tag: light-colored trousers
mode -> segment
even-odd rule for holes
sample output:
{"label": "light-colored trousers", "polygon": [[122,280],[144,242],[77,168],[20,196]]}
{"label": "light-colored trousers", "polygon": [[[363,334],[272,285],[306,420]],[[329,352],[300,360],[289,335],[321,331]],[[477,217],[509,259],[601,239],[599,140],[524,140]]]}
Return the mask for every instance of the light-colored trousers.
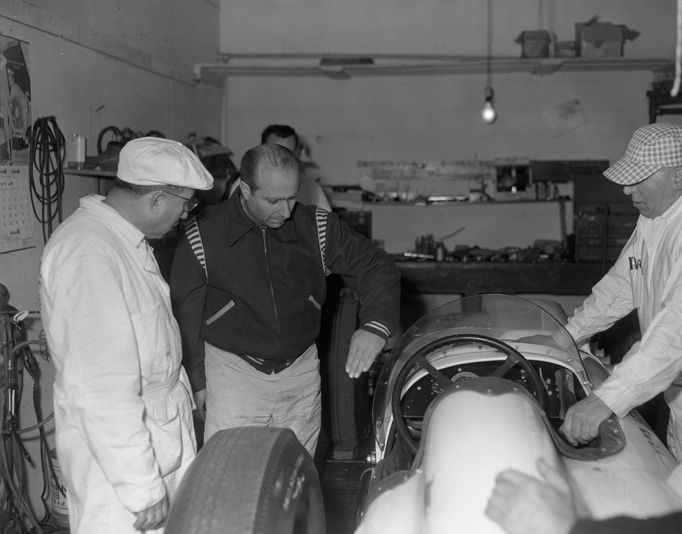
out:
{"label": "light-colored trousers", "polygon": [[238,356],[205,343],[205,363],[207,391],[204,442],[219,430],[243,426],[265,426],[290,428],[313,457],[319,437],[321,422],[321,402],[319,361],[316,345],[312,345],[290,366],[278,373],[264,375]]}

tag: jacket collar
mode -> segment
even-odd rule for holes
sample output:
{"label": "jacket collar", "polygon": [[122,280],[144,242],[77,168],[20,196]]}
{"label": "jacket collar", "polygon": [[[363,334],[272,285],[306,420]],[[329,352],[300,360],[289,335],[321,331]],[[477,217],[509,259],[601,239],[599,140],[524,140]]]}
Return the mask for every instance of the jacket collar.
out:
{"label": "jacket collar", "polygon": [[98,195],[89,195],[80,199],[79,204],[82,209],[93,214],[108,225],[116,230],[116,233],[131,243],[133,247],[137,248],[146,244],[145,235],[131,223],[125,219],[115,210],[103,202],[105,197]]}
{"label": "jacket collar", "polygon": [[[242,195],[241,190],[237,189],[227,200],[228,228],[227,239],[229,246],[232,246],[250,231],[260,231],[263,229],[251,220],[243,208],[241,203]],[[286,221],[282,227],[274,229],[270,228],[264,228],[268,232],[277,233],[279,240],[287,242],[292,242],[297,240],[294,221],[295,209],[292,212],[292,216]]]}
{"label": "jacket collar", "polygon": [[668,208],[661,216],[662,218],[669,219],[679,216],[682,211],[682,196],[676,200],[673,205]]}
{"label": "jacket collar", "polygon": [[92,195],[81,198],[79,201],[80,206],[84,211],[92,212],[98,218],[115,230],[116,234],[128,242],[140,254],[143,270],[160,275],[159,269],[151,247],[144,234],[137,228],[124,218],[114,209],[103,202],[105,198],[99,195]]}

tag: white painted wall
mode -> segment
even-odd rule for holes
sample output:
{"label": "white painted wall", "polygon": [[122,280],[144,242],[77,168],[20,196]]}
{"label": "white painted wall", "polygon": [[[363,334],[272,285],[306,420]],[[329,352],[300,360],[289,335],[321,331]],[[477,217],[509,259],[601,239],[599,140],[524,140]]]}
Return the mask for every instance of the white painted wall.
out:
{"label": "white painted wall", "polygon": [[485,125],[480,118],[485,78],[479,75],[350,79],[345,81],[295,78],[228,78],[227,83],[227,142],[237,158],[247,149],[259,142],[260,130],[269,123],[278,122],[292,124],[311,144],[312,158],[322,169],[322,182],[327,185],[357,183],[357,161],[370,160],[423,161],[508,158],[555,159],[615,159],[621,156],[633,130],[648,122],[646,94],[652,73],[639,72],[563,73],[540,77],[523,74],[494,75],[498,120],[492,125]]}
{"label": "white painted wall", "polygon": [[[32,119],[53,115],[67,139],[76,131],[87,138],[89,156],[95,155],[97,135],[102,128],[112,125],[143,131],[158,130],[170,138],[184,141],[190,132],[221,138],[221,88],[193,83],[193,62],[214,59],[218,50],[218,3],[210,0],[185,1],[181,0],[80,0],[37,2],[28,3],[17,0],[0,0],[0,35],[29,42],[29,62],[32,87]],[[38,237],[36,248],[0,254],[0,279],[11,291],[13,304],[20,308],[38,309],[37,274],[43,238]],[[96,192],[96,180],[67,174],[64,201],[64,217],[75,209],[78,197]],[[36,224],[36,236],[42,235]]]}
{"label": "white painted wall", "polygon": [[[344,80],[284,77],[227,77],[223,116],[226,140],[238,160],[245,150],[258,143],[260,130],[271,122],[291,123],[312,146],[312,158],[321,168],[325,185],[357,183],[356,162],[360,160],[402,159],[412,161],[509,157],[527,157],[537,159],[614,159],[622,155],[632,130],[648,122],[646,92],[653,77],[651,71],[611,72],[560,72],[544,76],[521,73],[493,74],[498,121],[486,126],[480,118],[486,76],[480,74],[363,78]],[[265,0],[256,6],[248,0],[221,0],[220,46],[223,53],[471,54],[486,55],[486,2],[482,0],[345,0]],[[641,34],[625,44],[625,57],[674,57],[676,4],[674,0],[578,0],[569,2],[550,0],[493,0],[493,53],[497,56],[520,57],[521,48],[514,40],[522,30],[543,28],[554,32],[559,40],[574,39],[574,24],[600,14],[602,21],[627,25]]]}
{"label": "white painted wall", "polygon": [[[471,54],[481,55],[486,53],[487,2],[482,0],[261,0],[256,4],[251,0],[221,0],[221,51],[228,53],[350,53]],[[637,39],[626,44],[627,55],[641,56],[670,54],[675,32],[675,0],[492,0],[493,48],[494,55],[517,56],[521,50],[514,40],[522,30],[544,29],[554,33],[560,41],[574,39],[575,22],[585,22],[598,14],[601,21],[627,25],[641,34]]]}

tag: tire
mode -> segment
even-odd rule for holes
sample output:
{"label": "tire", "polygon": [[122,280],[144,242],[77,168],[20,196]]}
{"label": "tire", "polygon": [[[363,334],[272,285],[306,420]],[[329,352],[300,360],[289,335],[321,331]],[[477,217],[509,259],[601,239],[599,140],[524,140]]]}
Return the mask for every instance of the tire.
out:
{"label": "tire", "polygon": [[359,447],[367,440],[371,433],[371,414],[367,372],[363,373],[358,379],[351,379],[344,370],[352,336],[358,326],[359,299],[356,293],[348,288],[341,288],[336,299],[336,295],[330,295],[328,313],[326,319],[327,326],[323,334],[324,340],[317,344],[320,348],[323,395],[323,417],[326,432],[337,456],[356,456]]}
{"label": "tire", "polygon": [[111,136],[110,142],[117,144],[122,147],[121,140],[121,131],[118,127],[114,126],[107,126],[100,131],[98,135],[97,142],[97,155],[101,154],[105,151],[108,146],[106,147],[103,146],[104,139],[107,138],[107,135]]}
{"label": "tire", "polygon": [[167,520],[166,534],[324,534],[325,526],[323,500],[319,478],[310,456],[290,429],[254,427],[239,427],[218,432],[212,436],[199,453],[182,480]]}

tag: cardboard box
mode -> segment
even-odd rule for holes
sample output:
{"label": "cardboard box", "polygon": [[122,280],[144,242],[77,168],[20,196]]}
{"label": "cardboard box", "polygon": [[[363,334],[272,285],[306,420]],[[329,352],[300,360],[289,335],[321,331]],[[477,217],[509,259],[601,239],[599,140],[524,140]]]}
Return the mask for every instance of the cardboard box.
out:
{"label": "cardboard box", "polygon": [[559,58],[569,57],[568,58],[576,57],[577,53],[577,47],[575,41],[571,40],[564,41],[557,41],[555,45],[555,56]]}
{"label": "cardboard box", "polygon": [[543,30],[536,30],[532,31],[522,31],[514,41],[522,46],[521,58],[544,58],[549,57],[549,46],[551,39],[549,33]]}
{"label": "cardboard box", "polygon": [[580,57],[602,58],[611,57],[623,57],[624,43],[625,38],[624,33],[625,26],[608,23],[593,22],[595,23],[576,23],[576,45],[578,49]]}
{"label": "cardboard box", "polygon": [[579,57],[606,58],[623,57],[624,53],[624,42],[634,40],[639,36],[639,32],[630,28],[625,25],[619,25],[603,22],[599,22],[599,16],[594,16],[587,23],[575,23],[575,41]]}

